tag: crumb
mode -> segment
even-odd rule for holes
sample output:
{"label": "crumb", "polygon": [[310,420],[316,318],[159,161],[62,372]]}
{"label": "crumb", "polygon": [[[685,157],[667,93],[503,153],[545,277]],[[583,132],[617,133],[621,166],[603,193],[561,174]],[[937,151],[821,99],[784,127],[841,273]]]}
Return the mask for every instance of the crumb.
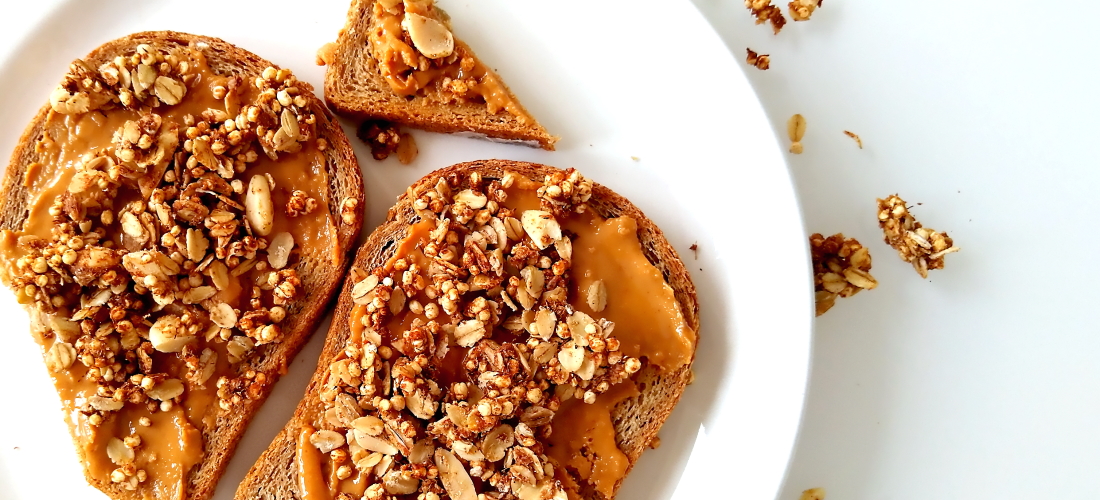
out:
{"label": "crumb", "polygon": [[640,158],[637,156],[631,156],[631,159],[634,161],[640,161]]}
{"label": "crumb", "polygon": [[796,114],[791,116],[787,123],[787,127],[789,138],[792,142],[789,151],[794,154],[801,154],[803,151],[801,141],[804,136],[806,128],[806,121],[803,116],[799,114]]}
{"label": "crumb", "polygon": [[746,47],[747,55],[746,62],[751,66],[753,66],[761,70],[767,70],[770,66],[770,56],[767,54],[759,54],[751,49]]}
{"label": "crumb", "polygon": [[756,18],[756,24],[762,24],[766,22],[770,22],[772,26],[774,34],[778,34],[785,24],[786,20],[782,14],[781,9],[771,4],[771,0],[745,0],[746,9],[747,7]]}
{"label": "crumb", "polygon": [[809,239],[814,276],[816,315],[821,316],[833,306],[837,297],[848,297],[856,294],[862,290],[876,288],[877,282],[869,273],[872,263],[869,251],[853,238],[845,238],[841,232],[827,238],[816,232]]}
{"label": "crumb", "polygon": [[335,43],[329,42],[321,46],[316,53],[316,64],[319,66],[324,66],[334,59],[335,55],[336,45]]}
{"label": "crumb", "polygon": [[788,5],[790,17],[795,21],[808,21],[816,8],[821,6],[824,0],[793,0]]}
{"label": "crumb", "polygon": [[698,245],[697,243],[693,243],[689,248],[694,254],[696,261],[698,257]]}
{"label": "crumb", "polygon": [[825,492],[824,488],[817,487],[819,488],[814,488],[803,491],[800,500],[825,500]]}
{"label": "crumb", "polygon": [[843,130],[844,134],[855,140],[859,148],[859,149],[863,149],[863,145],[860,137],[856,134],[850,131],[846,130]]}
{"label": "crumb", "polygon": [[652,449],[657,449],[659,448],[661,444],[661,440],[658,436],[654,436],[652,440],[650,441],[649,446]]}
{"label": "crumb", "polygon": [[396,152],[399,162],[404,165],[408,165],[415,159],[418,154],[418,148],[412,135],[406,132],[402,132],[399,136],[399,141]]}
{"label": "crumb", "polygon": [[903,260],[910,263],[922,278],[927,278],[928,269],[943,269],[945,255],[959,250],[946,232],[938,232],[922,226],[909,212],[906,202],[896,194],[878,200],[878,218],[880,227],[883,231],[885,242],[898,251],[899,257]]}
{"label": "crumb", "polygon": [[372,155],[375,159],[380,161],[386,159],[389,155],[398,151],[400,142],[402,137],[395,124],[383,121],[375,121],[370,120],[362,122],[357,132],[357,137],[370,146]]}

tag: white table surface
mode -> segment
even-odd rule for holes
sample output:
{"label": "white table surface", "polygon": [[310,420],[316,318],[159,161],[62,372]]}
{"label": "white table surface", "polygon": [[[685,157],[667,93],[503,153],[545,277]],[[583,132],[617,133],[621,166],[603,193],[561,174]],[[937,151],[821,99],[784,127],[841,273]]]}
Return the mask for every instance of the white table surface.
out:
{"label": "white table surface", "polygon": [[[1061,2],[902,2],[894,0],[828,0],[808,23],[791,23],[776,37],[767,26],[755,26],[740,0],[694,0],[739,59],[747,46],[773,57],[770,71],[745,68],[779,136],[785,136],[786,118],[801,112],[808,121],[804,155],[789,157],[808,232],[844,232],[870,247],[879,288],[839,302],[818,321],[804,423],[780,500],[795,500],[804,488],[825,486],[831,499],[1093,498],[1100,487],[1100,233],[1094,224],[1100,175],[1094,147],[1100,139],[1100,27],[1100,3],[1084,0]],[[914,205],[913,214],[929,227],[949,232],[963,250],[923,281],[881,241],[875,218],[875,198],[896,192]],[[58,1],[20,3],[0,17],[0,53],[5,53]],[[722,82],[705,82],[691,90],[722,91]],[[863,137],[862,151],[842,131],[847,129]]]}

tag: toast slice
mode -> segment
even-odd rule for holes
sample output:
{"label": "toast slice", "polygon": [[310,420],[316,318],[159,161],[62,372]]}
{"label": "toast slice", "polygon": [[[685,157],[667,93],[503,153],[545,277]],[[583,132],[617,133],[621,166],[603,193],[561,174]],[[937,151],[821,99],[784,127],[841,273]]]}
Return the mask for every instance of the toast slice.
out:
{"label": "toast slice", "polygon": [[319,53],[319,60],[327,65],[325,80],[325,99],[336,112],[359,121],[382,120],[434,132],[465,134],[496,141],[513,142],[553,150],[557,137],[550,135],[526,110],[497,74],[479,60],[470,47],[451,34],[447,15],[433,4],[433,0],[352,0],[346,23],[334,44],[326,45]]}
{"label": "toast slice", "polygon": [[362,226],[364,201],[361,173],[349,141],[308,84],[257,55],[216,38],[166,31],[137,33],[106,43],[76,62],[21,137],[0,185],[0,275],[31,315],[32,331],[60,394],[87,480],[113,499],[209,499],[247,425],[330,304]]}
{"label": "toast slice", "polygon": [[[489,478],[497,468],[497,479],[474,479],[478,487],[493,487],[521,498],[613,499],[625,475],[650,444],[689,383],[699,321],[696,291],[685,267],[660,230],[632,203],[602,185],[586,183],[572,172],[530,163],[502,160],[487,160],[459,164],[433,172],[412,185],[390,210],[386,221],[373,232],[356,256],[349,279],[345,282],[317,369],[293,417],[258,460],[237,490],[236,500],[326,498],[341,500],[365,498],[474,498],[471,493],[453,491],[454,482],[425,480],[416,485],[420,496],[398,496],[413,491],[403,470],[416,479],[415,466],[397,466],[397,462],[422,461],[420,473],[460,476],[448,463],[456,464],[475,477]],[[412,294],[386,288],[386,269],[401,269],[414,262],[434,266],[418,259],[417,252],[433,252],[434,241],[449,241],[439,227],[437,209],[458,221],[472,213],[455,205],[437,206],[433,200],[461,199],[466,207],[487,204],[478,191],[495,192],[503,186],[526,185],[527,190],[552,184],[563,185],[562,179],[572,179],[576,191],[591,192],[585,204],[586,214],[575,215],[576,205],[539,203],[531,191],[510,192],[506,198],[491,194],[487,196],[501,207],[541,208],[555,212],[562,225],[562,234],[572,241],[567,248],[556,242],[541,255],[554,255],[555,267],[563,255],[573,259],[572,268],[564,274],[566,283],[547,277],[542,298],[525,293],[529,279],[509,285],[488,308],[504,320],[469,351],[461,353],[479,334],[470,332],[469,322],[452,319],[436,337],[429,336],[429,358],[420,375],[438,381],[442,402],[435,408],[425,395],[405,392],[408,365],[399,360],[416,326],[407,316],[430,317],[428,308],[436,306],[421,292]],[[560,371],[553,376],[564,390],[535,385],[548,391],[523,395],[538,400],[544,409],[536,411],[531,399],[514,402],[524,407],[520,416],[475,418],[482,404],[500,402],[474,383],[484,381],[485,366],[464,365],[470,359],[482,360],[471,352],[504,344],[510,333],[520,339],[528,337],[523,328],[545,330],[545,326],[530,327],[530,322],[544,321],[545,312],[534,313],[535,306],[556,309],[560,324],[579,332],[574,315],[586,310],[591,316],[586,323],[603,316],[621,319],[618,329],[598,320],[608,353],[612,350],[610,339],[621,332],[621,345],[642,344],[631,351],[623,346],[619,352],[627,355],[616,361],[630,366],[629,356],[641,363],[624,369],[601,366],[588,384]],[[592,217],[592,221],[636,221],[636,231],[612,231],[634,245],[634,255],[611,245],[604,254],[617,261],[632,279],[607,284],[602,303],[592,278],[604,276],[594,263],[614,267],[591,256],[599,236],[571,217]],[[361,386],[359,404],[349,415],[347,393],[340,393],[343,377],[349,376],[348,359],[361,352],[377,361],[391,358],[398,364],[384,366],[373,378],[384,382],[373,390],[382,400],[368,397],[370,391]],[[455,427],[456,417],[469,425],[493,428],[499,443],[513,439],[535,453],[514,449],[505,454],[500,448],[474,438],[480,434],[458,433],[464,444],[445,436],[430,442],[457,450],[450,456],[429,453],[423,435]],[[496,209],[499,217],[480,227],[499,227],[506,242],[523,241],[528,250],[535,248],[526,224],[518,233],[502,208]],[[647,280],[655,280],[664,290],[659,293],[667,301],[658,305],[628,294],[630,289],[649,287]],[[532,366],[540,360],[552,365],[563,361],[548,352],[536,338],[534,351],[517,346]],[[674,334],[655,326],[645,329],[650,319],[643,310],[663,309],[655,315],[660,324],[678,324],[683,329]],[[532,466],[524,470],[513,466],[533,457],[553,464],[556,475]],[[608,388],[595,383],[612,374],[634,374]],[[415,433],[399,435],[402,424],[398,423],[412,411]],[[405,397],[401,401],[408,411],[388,413],[379,409],[396,409],[393,396],[400,388]],[[536,473],[537,483],[521,491],[509,481],[533,478],[529,473]],[[467,387],[461,388],[444,382],[463,378],[463,367],[469,369]],[[507,265],[513,275],[523,262],[522,258]],[[378,455],[370,450],[397,453],[394,460]],[[623,318],[635,306],[641,319]],[[493,425],[503,422],[513,426],[501,433]],[[398,319],[385,320],[385,312],[399,311]],[[388,293],[391,300],[363,306]],[[455,417],[455,406],[465,406],[468,413]],[[554,426],[548,442],[545,424],[547,419]],[[366,367],[359,376],[365,381],[373,379]],[[374,416],[385,418],[386,431],[381,433],[380,422]],[[453,258],[466,266],[477,259]],[[484,297],[502,292],[492,287]],[[462,392],[468,393],[466,404],[459,401]],[[373,434],[384,441],[361,439]],[[351,420],[365,409],[367,417]],[[519,366],[514,362],[497,375]],[[562,436],[565,442],[553,442],[554,435]],[[514,257],[519,243],[511,243],[512,253]],[[444,461],[445,474],[435,461]],[[496,462],[477,461],[478,455]],[[512,220],[522,218],[517,209]],[[569,385],[579,383],[586,391]],[[472,400],[479,391],[483,399]],[[362,326],[366,317],[372,326]],[[610,474],[593,470],[614,470]],[[506,472],[499,464],[511,466]],[[627,222],[617,228],[632,227]],[[392,381],[392,392],[385,388]],[[578,396],[563,402],[571,394]]]}

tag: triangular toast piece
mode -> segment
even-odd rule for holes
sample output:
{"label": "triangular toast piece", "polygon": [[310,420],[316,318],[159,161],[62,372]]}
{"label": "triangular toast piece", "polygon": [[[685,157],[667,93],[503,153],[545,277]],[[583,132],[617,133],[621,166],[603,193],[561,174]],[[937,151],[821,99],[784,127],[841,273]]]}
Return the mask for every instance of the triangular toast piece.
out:
{"label": "triangular toast piece", "polygon": [[325,98],[330,107],[340,114],[360,120],[383,120],[410,127],[436,132],[467,134],[495,141],[516,142],[553,151],[557,137],[549,134],[526,110],[497,74],[479,60],[471,49],[451,33],[448,16],[430,0],[352,0],[346,24],[339,34],[337,41],[322,48],[318,59],[327,65],[325,80]]}
{"label": "triangular toast piece", "polygon": [[[164,31],[139,33],[106,43],[75,62],[21,138],[0,184],[0,276],[30,313],[31,332],[42,349],[88,482],[114,500],[209,500],[249,422],[324,313],[349,263],[348,254],[362,228],[364,199],[360,169],[349,141],[308,84],[252,53],[216,38]],[[58,449],[59,461],[74,458]],[[56,490],[50,497],[72,496]]]}

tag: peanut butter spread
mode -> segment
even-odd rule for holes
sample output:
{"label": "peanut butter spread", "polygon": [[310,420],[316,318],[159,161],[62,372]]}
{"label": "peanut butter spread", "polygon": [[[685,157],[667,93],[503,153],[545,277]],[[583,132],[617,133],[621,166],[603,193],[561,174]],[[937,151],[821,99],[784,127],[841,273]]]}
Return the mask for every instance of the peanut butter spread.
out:
{"label": "peanut butter spread", "polygon": [[572,170],[557,172],[538,183],[508,172],[502,179],[483,179],[475,171],[468,179],[450,178],[411,196],[420,221],[410,226],[388,261],[372,270],[352,269],[350,339],[330,367],[319,395],[326,411],[307,419],[314,427],[301,428],[297,454],[300,490],[312,492],[327,480],[326,499],[345,500],[396,498],[475,500],[481,498],[558,500],[582,498],[582,491],[594,490],[610,497],[631,465],[617,444],[612,412],[616,405],[640,394],[631,377],[647,365],[661,372],[679,369],[692,361],[696,334],[686,323],[671,288],[643,253],[634,220],[626,216],[605,220],[587,208],[593,184]]}
{"label": "peanut butter spread", "polygon": [[465,44],[454,38],[445,13],[434,5],[434,0],[379,0],[374,2],[368,38],[371,52],[378,65],[380,73],[397,95],[405,96],[435,94],[442,100],[483,101],[491,115],[504,110],[516,117],[522,124],[531,124],[535,122],[510,94],[498,76],[480,61]]}
{"label": "peanut butter spread", "polygon": [[30,194],[28,215],[21,227],[0,231],[0,276],[30,312],[33,334],[41,346],[87,472],[100,488],[109,483],[154,499],[187,499],[190,475],[207,451],[203,433],[214,431],[219,415],[266,393],[268,375],[249,368],[249,361],[283,338],[280,323],[298,307],[300,254],[335,247],[335,228],[329,208],[324,139],[317,138],[313,106],[290,71],[271,68],[251,77],[218,74],[208,65],[201,45],[163,49],[142,45],[96,68],[78,59],[53,95],[40,140],[35,146],[39,161],[26,167],[23,180]]}

